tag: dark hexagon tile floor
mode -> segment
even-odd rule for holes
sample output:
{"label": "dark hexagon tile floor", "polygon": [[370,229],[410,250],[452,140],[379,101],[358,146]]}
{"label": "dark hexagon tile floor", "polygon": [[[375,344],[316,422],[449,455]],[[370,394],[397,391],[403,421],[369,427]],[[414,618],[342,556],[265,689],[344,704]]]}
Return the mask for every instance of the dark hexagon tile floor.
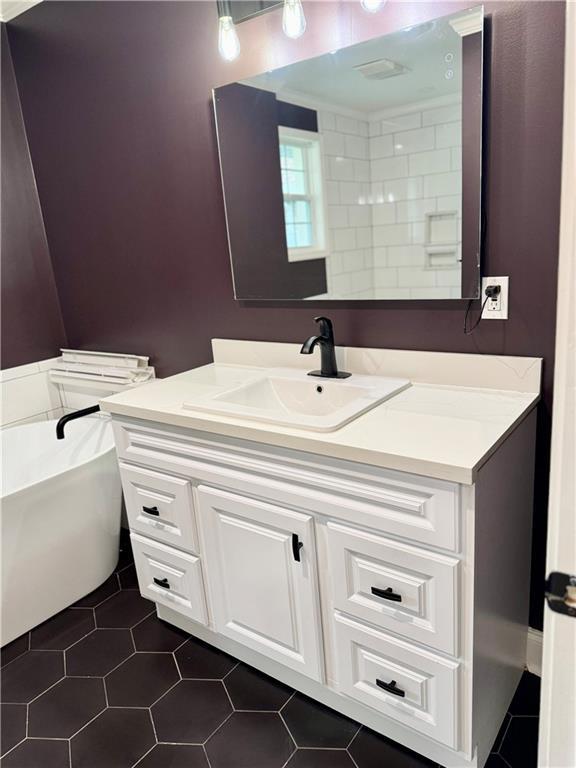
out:
{"label": "dark hexagon tile floor", "polygon": [[235,712],[209,739],[206,744],[206,750],[212,768],[282,768],[294,751],[294,743],[279,714],[271,712]]}
{"label": "dark hexagon tile floor", "polygon": [[237,661],[221,651],[193,638],[191,638],[174,653],[182,677],[190,679],[211,679],[220,680],[226,675],[237,665]]}
{"label": "dark hexagon tile floor", "polygon": [[69,768],[70,763],[69,752],[69,742],[64,740],[26,739],[1,759],[2,768]]}
{"label": "dark hexagon tile floor", "polygon": [[[435,764],[312,700],[218,650],[157,619],[152,603],[142,598],[136,588],[129,540],[123,535],[119,560],[115,573],[94,592],[1,650],[1,768],[436,768]],[[540,679],[525,673],[497,737],[486,768],[536,768]]]}
{"label": "dark hexagon tile floor", "polygon": [[255,669],[243,664],[238,664],[223,680],[235,710],[250,710],[277,711],[285,705],[294,693],[289,687],[267,676]]}
{"label": "dark hexagon tile floor", "polygon": [[142,707],[149,707],[180,680],[176,665],[172,654],[166,653],[136,653],[107,675],[105,682],[109,706]]}
{"label": "dark hexagon tile floor", "polygon": [[[299,749],[295,752],[286,765],[286,768],[356,768],[356,766],[347,750],[325,749],[309,748],[307,749]],[[382,768],[385,768],[383,763]]]}
{"label": "dark hexagon tile floor", "polygon": [[0,755],[7,752],[23,740],[26,736],[27,707],[23,704],[0,704]]}
{"label": "dark hexagon tile floor", "polygon": [[99,677],[106,675],[132,655],[135,650],[132,634],[129,629],[96,629],[70,648],[65,651],[66,671],[68,676],[90,677],[94,676]]}
{"label": "dark hexagon tile floor", "polygon": [[131,629],[136,651],[159,652],[164,652],[171,653],[184,644],[189,638],[188,634],[177,628],[160,620],[153,614],[142,621]]}
{"label": "dark hexagon tile floor", "polygon": [[2,703],[28,703],[61,679],[64,675],[64,661],[62,652],[30,651],[20,656],[2,669],[0,695]]}
{"label": "dark hexagon tile floor", "polygon": [[65,678],[33,701],[28,708],[28,735],[32,737],[57,738],[69,738],[107,707],[103,681],[98,678]]}
{"label": "dark hexagon tile floor", "polygon": [[221,681],[213,680],[182,680],[160,699],[152,708],[152,715],[159,742],[202,744],[232,713],[232,708],[224,687]]}
{"label": "dark hexagon tile floor", "polygon": [[207,760],[205,751],[201,745],[187,745],[157,744],[142,760],[138,762],[137,768],[210,768]]}
{"label": "dark hexagon tile floor", "polygon": [[358,731],[360,726],[343,715],[327,708],[321,704],[297,692],[282,710],[282,716],[298,747],[347,748]]}
{"label": "dark hexagon tile floor", "polygon": [[130,768],[155,745],[155,738],[149,710],[145,709],[119,708],[108,708],[71,739],[71,763],[74,768]]}
{"label": "dark hexagon tile floor", "polygon": [[69,608],[57,614],[31,631],[30,636],[31,650],[63,650],[79,640],[95,628],[93,610],[81,608]]}

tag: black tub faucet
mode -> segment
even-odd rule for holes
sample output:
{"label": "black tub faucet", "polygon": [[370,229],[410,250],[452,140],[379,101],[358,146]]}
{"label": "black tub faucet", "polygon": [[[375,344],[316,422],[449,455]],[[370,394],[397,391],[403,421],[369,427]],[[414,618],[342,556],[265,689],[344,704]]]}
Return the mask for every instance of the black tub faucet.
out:
{"label": "black tub faucet", "polygon": [[64,439],[65,436],[64,431],[65,425],[70,421],[98,412],[100,409],[99,405],[89,407],[65,415],[58,420],[56,427],[56,435],[58,440]]}
{"label": "black tub faucet", "polygon": [[350,373],[338,371],[335,352],[333,326],[331,320],[322,316],[313,319],[319,324],[320,335],[312,336],[306,340],[301,349],[301,354],[311,354],[316,346],[320,344],[321,354],[321,370],[310,371],[307,375],[328,378],[346,378],[350,377]]}

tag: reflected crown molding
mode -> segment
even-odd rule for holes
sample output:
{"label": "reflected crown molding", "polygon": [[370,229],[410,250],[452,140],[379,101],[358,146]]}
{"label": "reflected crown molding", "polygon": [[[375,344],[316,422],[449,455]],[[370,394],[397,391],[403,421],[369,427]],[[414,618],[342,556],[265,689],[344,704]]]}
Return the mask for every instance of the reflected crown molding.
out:
{"label": "reflected crown molding", "polygon": [[463,37],[482,31],[483,25],[483,9],[475,9],[474,11],[457,18],[449,20],[449,23],[456,33]]}

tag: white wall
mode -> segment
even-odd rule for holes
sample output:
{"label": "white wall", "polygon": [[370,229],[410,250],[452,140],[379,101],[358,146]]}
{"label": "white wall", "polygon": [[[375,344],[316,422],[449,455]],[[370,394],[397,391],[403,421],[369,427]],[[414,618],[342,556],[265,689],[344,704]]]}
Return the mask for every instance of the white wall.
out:
{"label": "white wall", "polygon": [[59,418],[64,413],[59,387],[49,381],[48,369],[54,365],[56,358],[26,365],[0,371],[0,427],[3,428],[29,422]]}

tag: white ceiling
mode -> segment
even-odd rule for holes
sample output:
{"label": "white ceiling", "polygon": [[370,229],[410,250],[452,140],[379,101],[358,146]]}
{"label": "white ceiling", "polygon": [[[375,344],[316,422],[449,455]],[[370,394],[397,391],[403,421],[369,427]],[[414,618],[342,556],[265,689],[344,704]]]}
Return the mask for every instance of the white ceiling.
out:
{"label": "white ceiling", "polygon": [[[462,39],[448,22],[463,15],[459,13],[342,49],[336,52],[293,64],[249,79],[246,83],[281,94],[287,92],[293,96],[301,95],[304,102],[320,102],[364,113],[369,113],[421,101],[461,93],[461,57]],[[410,71],[384,80],[368,80],[353,67],[380,59],[388,59],[405,66]],[[453,70],[453,79],[447,79],[445,75],[448,69]],[[447,54],[453,54],[453,62],[447,63],[445,59]]]}

